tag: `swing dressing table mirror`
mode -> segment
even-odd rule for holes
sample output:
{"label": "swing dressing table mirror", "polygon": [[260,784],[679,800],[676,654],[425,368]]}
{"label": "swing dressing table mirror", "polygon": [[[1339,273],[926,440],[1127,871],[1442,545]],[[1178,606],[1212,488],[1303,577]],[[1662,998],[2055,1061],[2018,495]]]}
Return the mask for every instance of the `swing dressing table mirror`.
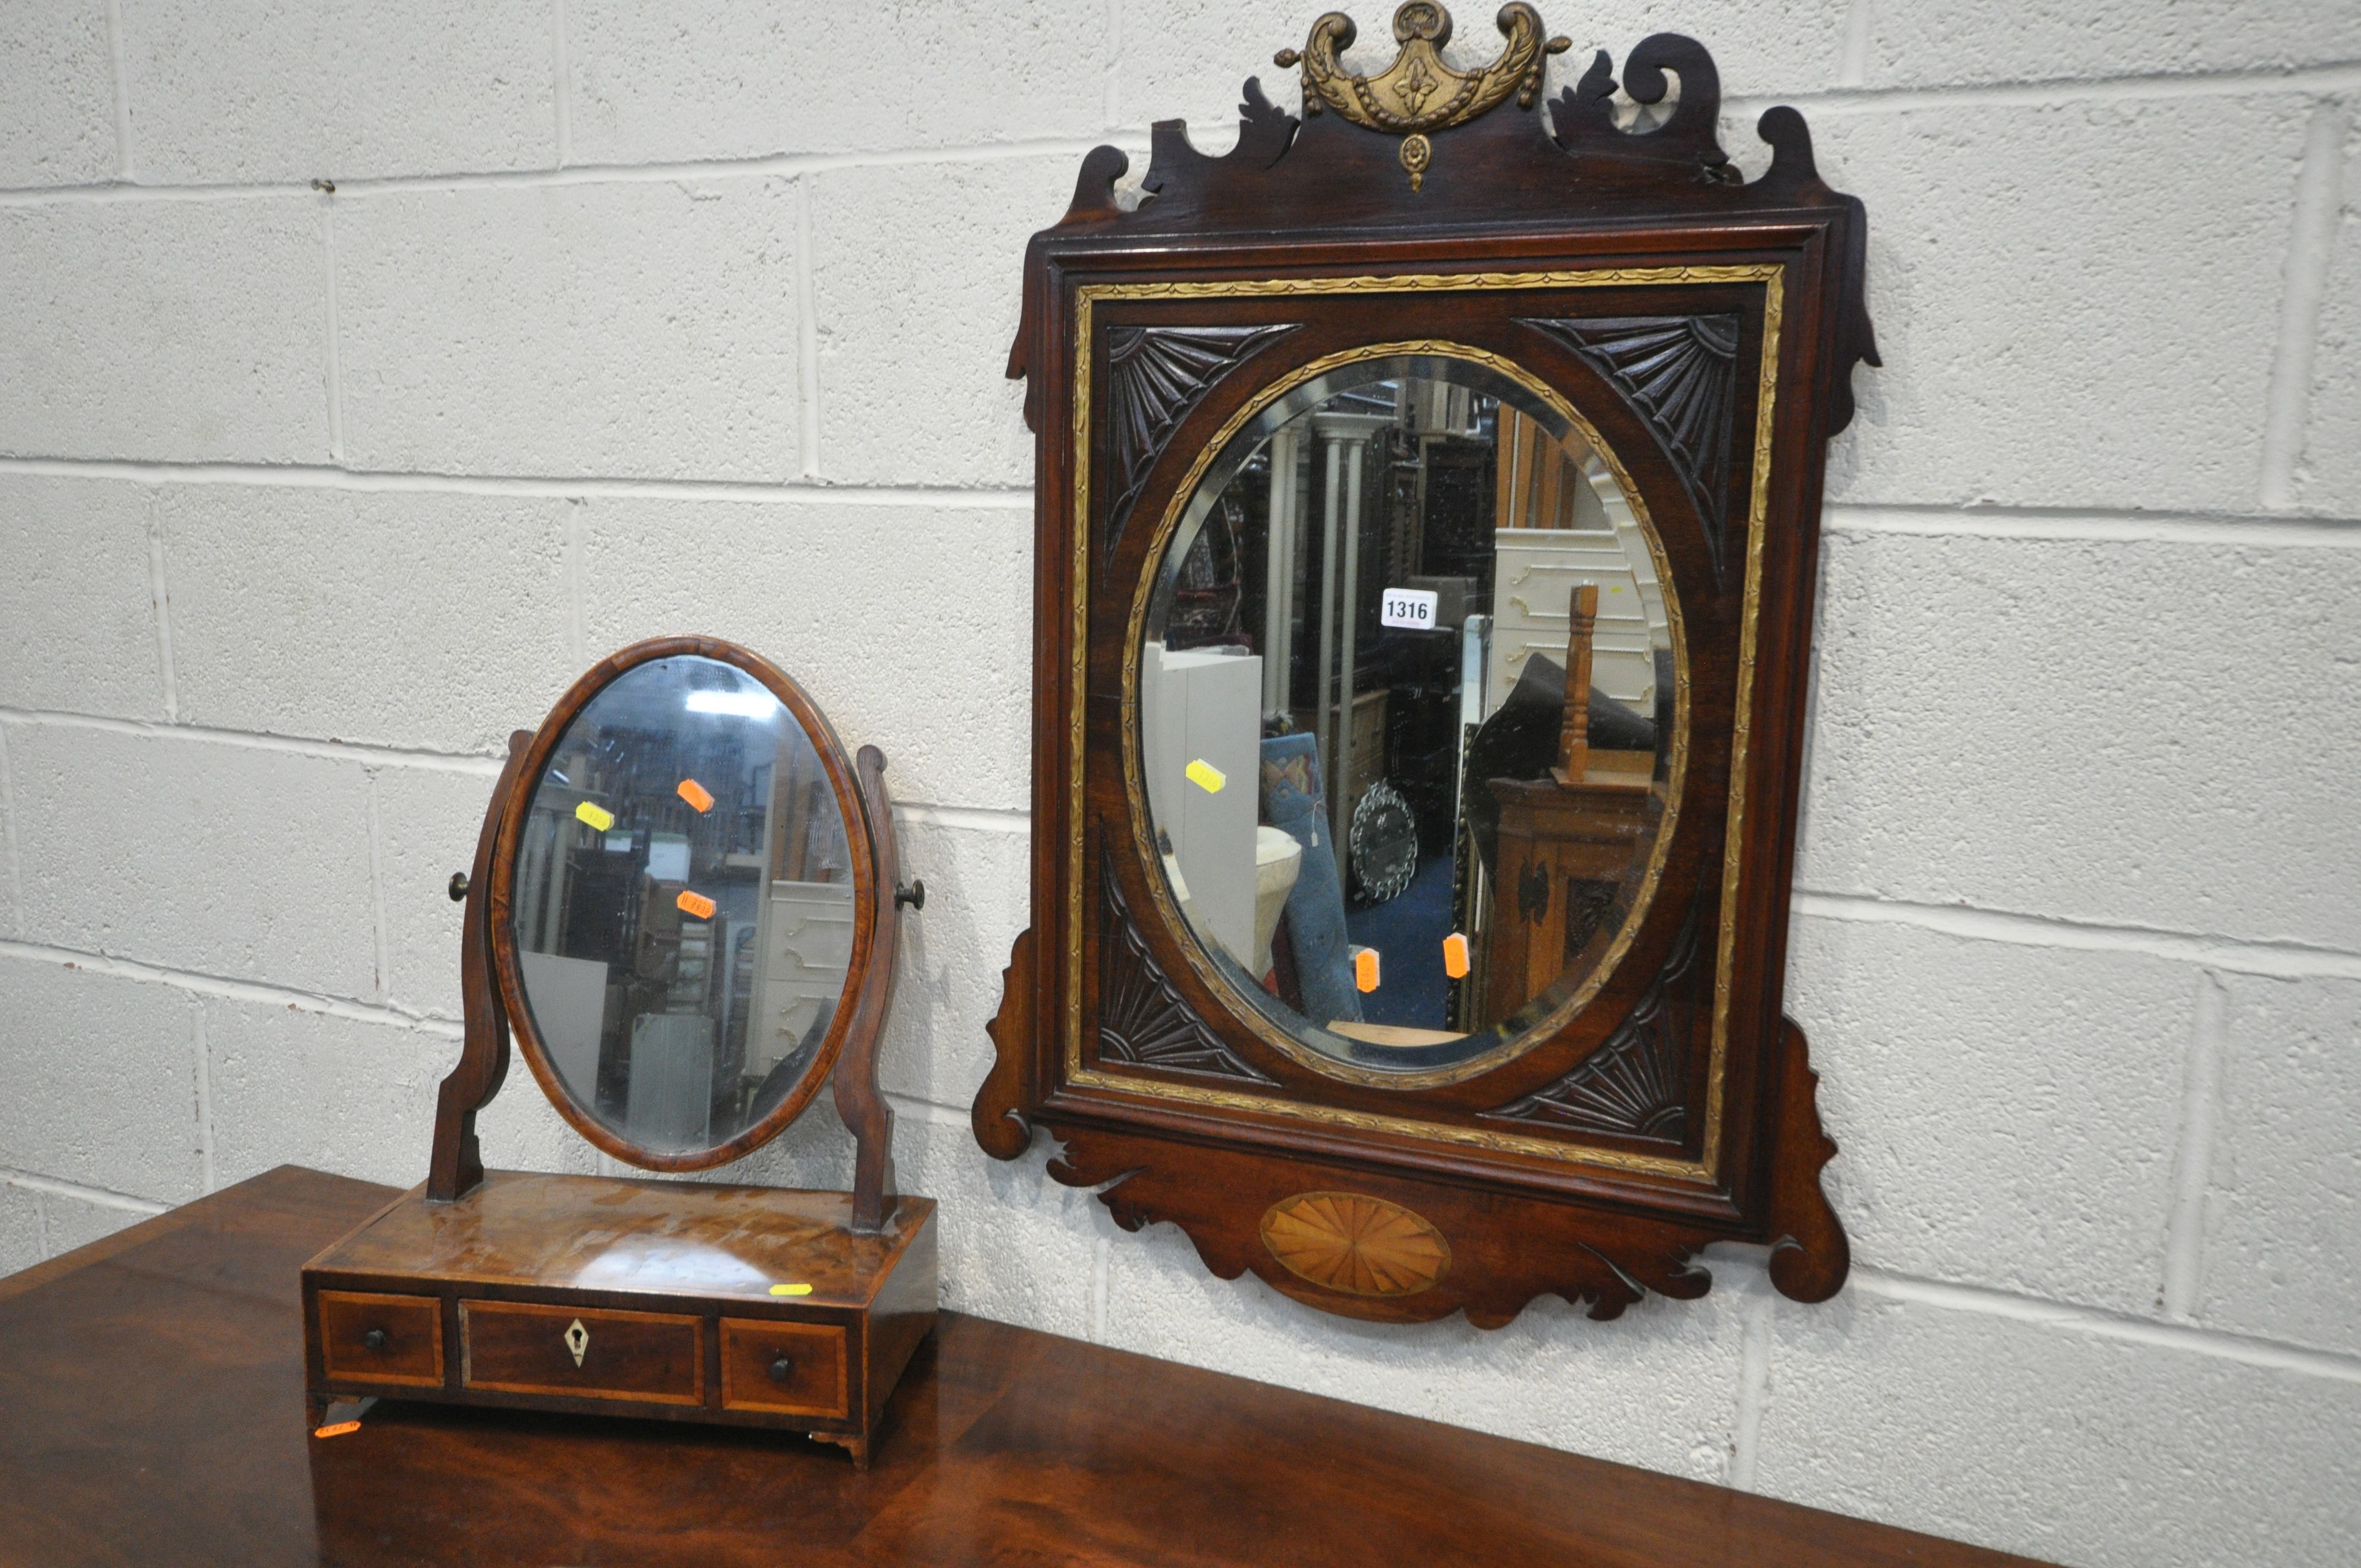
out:
{"label": "swing dressing table mirror", "polygon": [[1547,60],[1571,47],[1520,0],[1498,11],[1499,42],[1455,45],[1446,9],[1411,0],[1357,63],[1356,24],[1332,11],[1275,61],[1301,78],[1301,118],[1246,82],[1235,148],[1213,158],[1164,121],[1136,194],[1118,148],[1087,155],[1067,214],[1030,241],[1011,376],[1023,378],[1038,450],[1033,925],[1014,948],[973,1126],[987,1154],[1015,1159],[1049,1131],[1057,1180],[1096,1188],[1121,1226],[1177,1223],[1217,1277],[1246,1273],[1321,1310],[1370,1319],[1504,1324],[1545,1292],[1611,1317],[1648,1292],[1693,1299],[1711,1283],[1697,1255],[1718,1240],[1767,1245],[1773,1285],[1802,1301],[1838,1290],[1850,1254],[1818,1178],[1829,1157],[1803,1035],[1780,1011],[1825,445],[1851,419],[1850,370],[1875,358],[1863,298],[1864,210],[1820,180],[1801,115],[1775,107],[1759,120],[1769,168],[1749,181],[1719,144],[1719,74],[1702,45],[1660,33],[1543,97]]}
{"label": "swing dressing table mirror", "polygon": [[[934,1203],[894,1191],[890,1111],[876,1088],[875,1055],[890,996],[901,906],[923,904],[923,885],[902,890],[881,752],[870,746],[850,762],[824,718],[794,681],[747,650],[708,638],[666,638],[628,647],[581,677],[538,731],[517,733],[482,828],[473,870],[451,884],[464,903],[465,1051],[440,1091],[429,1179],[311,1262],[302,1272],[308,1388],[314,1425],[331,1401],[376,1396],[781,1428],[844,1445],[862,1466],[887,1395],[935,1317]],[[506,1076],[511,1028],[533,1078],[572,1129],[612,1159],[660,1173],[707,1171],[754,1152],[787,1128],[827,1087],[857,1146],[851,1192],[484,1170],[473,1124]]]}

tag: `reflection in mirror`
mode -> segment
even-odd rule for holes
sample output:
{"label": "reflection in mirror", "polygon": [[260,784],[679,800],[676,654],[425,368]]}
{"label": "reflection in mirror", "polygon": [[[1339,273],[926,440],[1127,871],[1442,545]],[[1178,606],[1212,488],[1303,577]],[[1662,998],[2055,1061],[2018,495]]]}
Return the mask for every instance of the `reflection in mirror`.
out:
{"label": "reflection in mirror", "polygon": [[1583,433],[1519,383],[1471,361],[1405,356],[1359,363],[1295,389],[1237,434],[1206,471],[1159,565],[1137,672],[1140,760],[1153,830],[1172,899],[1216,970],[1286,1035],[1326,1058],[1379,1069],[1446,1070],[1515,1038],[1601,977],[1644,899],[1669,799],[1676,714],[1675,607],[1654,544],[1611,468]]}
{"label": "reflection in mirror", "polygon": [[755,677],[718,660],[686,654],[631,667],[591,699],[555,747],[519,836],[511,915],[520,980],[550,1068],[577,1108],[633,1146],[658,1155],[713,1149],[764,1119],[813,1071],[845,986],[854,931],[854,892],[845,824],[829,777],[795,716]]}

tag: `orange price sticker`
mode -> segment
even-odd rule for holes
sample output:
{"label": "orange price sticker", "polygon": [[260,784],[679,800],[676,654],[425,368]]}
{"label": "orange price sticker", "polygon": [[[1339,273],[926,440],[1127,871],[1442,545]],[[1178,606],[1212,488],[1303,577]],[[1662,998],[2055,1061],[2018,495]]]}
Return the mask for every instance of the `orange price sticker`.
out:
{"label": "orange price sticker", "polygon": [[1379,955],[1376,949],[1364,948],[1356,950],[1354,955],[1355,982],[1357,990],[1362,992],[1372,992],[1379,987]]}
{"label": "orange price sticker", "polygon": [[677,895],[675,903],[678,909],[697,919],[710,919],[718,906],[712,899],[690,891],[684,891]]}
{"label": "orange price sticker", "polygon": [[313,1437],[324,1439],[344,1435],[359,1430],[362,1423],[357,1419],[316,1428]]}
{"label": "orange price sticker", "polygon": [[1466,978],[1470,970],[1469,944],[1465,935],[1455,932],[1444,938],[1443,947],[1444,969],[1447,976],[1455,980]]}
{"label": "orange price sticker", "polygon": [[677,786],[677,794],[697,811],[701,814],[709,812],[715,803],[715,796],[694,779],[683,779]]}

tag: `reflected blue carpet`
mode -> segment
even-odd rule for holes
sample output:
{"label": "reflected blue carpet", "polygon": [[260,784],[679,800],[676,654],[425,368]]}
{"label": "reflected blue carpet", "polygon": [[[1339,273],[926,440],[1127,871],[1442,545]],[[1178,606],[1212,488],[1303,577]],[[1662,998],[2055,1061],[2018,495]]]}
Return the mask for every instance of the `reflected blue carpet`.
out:
{"label": "reflected blue carpet", "polygon": [[1381,984],[1377,992],[1361,997],[1364,1021],[1429,1029],[1446,1028],[1447,979],[1444,969],[1443,940],[1451,931],[1452,856],[1440,854],[1422,860],[1408,890],[1388,903],[1347,909],[1346,925],[1352,943],[1379,951]]}

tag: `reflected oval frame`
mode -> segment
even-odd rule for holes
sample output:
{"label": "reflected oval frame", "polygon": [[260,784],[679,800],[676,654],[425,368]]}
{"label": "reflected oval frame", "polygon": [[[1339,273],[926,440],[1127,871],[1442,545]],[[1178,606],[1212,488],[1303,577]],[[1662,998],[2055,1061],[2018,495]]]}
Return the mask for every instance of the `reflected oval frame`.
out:
{"label": "reflected oval frame", "polygon": [[[859,1008],[846,1003],[864,994],[880,916],[874,835],[853,770],[843,747],[820,709],[790,676],[749,649],[718,638],[669,635],[631,644],[588,670],[562,696],[534,734],[500,809],[488,913],[496,982],[508,1024],[542,1092],[573,1129],[599,1150],[638,1168],[670,1172],[711,1169],[748,1156],[777,1136],[801,1114],[833,1072]],[[730,665],[761,683],[793,716],[818,757],[844,824],[853,880],[852,947],[839,1004],[818,1053],[776,1108],[727,1141],[706,1149],[665,1153],[644,1149],[596,1120],[577,1102],[557,1076],[527,1004],[517,959],[511,905],[522,826],[546,766],[558,743],[594,698],[633,669],[663,659],[696,655]]]}

